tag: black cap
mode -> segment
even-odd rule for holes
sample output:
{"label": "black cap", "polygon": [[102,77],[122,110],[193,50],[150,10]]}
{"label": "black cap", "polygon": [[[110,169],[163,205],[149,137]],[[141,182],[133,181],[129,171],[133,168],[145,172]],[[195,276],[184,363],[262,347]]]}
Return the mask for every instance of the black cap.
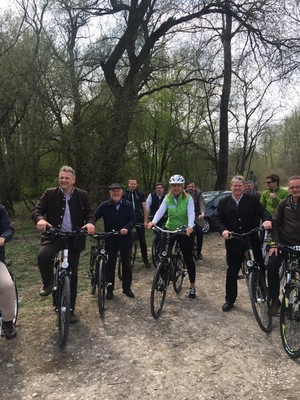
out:
{"label": "black cap", "polygon": [[122,185],[118,183],[113,183],[109,186],[109,190],[114,189],[123,189]]}

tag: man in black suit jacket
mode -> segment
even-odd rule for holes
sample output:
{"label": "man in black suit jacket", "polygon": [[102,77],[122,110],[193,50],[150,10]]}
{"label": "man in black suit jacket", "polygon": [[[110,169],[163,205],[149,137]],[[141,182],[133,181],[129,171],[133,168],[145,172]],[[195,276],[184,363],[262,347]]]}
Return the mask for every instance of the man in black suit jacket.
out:
{"label": "man in black suit jacket", "polygon": [[113,230],[120,232],[120,235],[113,236],[106,238],[106,248],[108,252],[108,280],[111,284],[108,288],[106,297],[110,300],[113,298],[113,293],[115,281],[115,271],[118,251],[120,251],[122,266],[122,283],[123,293],[132,299],[134,295],[131,289],[132,277],[132,272],[130,262],[130,257],[132,241],[131,232],[136,222],[136,215],[132,203],[122,197],[123,193],[122,186],[118,183],[114,183],[109,186],[110,198],[99,205],[95,212],[96,221],[101,218],[103,218],[105,231],[109,232]]}
{"label": "man in black suit jacket", "polygon": [[[225,240],[226,254],[227,265],[228,265],[226,280],[226,301],[222,308],[223,311],[229,311],[233,306],[236,300],[237,294],[237,280],[239,271],[242,263],[245,250],[240,241],[236,240],[230,240],[230,232],[245,233],[258,226],[258,218],[263,221],[262,226],[266,229],[272,229],[271,217],[261,204],[257,196],[249,195],[245,193],[245,181],[244,177],[237,175],[232,178],[231,185],[232,196],[228,196],[222,199],[219,203],[216,216],[214,220],[214,225]],[[251,242],[253,247],[255,259],[260,263],[263,269],[263,262],[260,243],[258,234],[256,233],[251,236]]]}

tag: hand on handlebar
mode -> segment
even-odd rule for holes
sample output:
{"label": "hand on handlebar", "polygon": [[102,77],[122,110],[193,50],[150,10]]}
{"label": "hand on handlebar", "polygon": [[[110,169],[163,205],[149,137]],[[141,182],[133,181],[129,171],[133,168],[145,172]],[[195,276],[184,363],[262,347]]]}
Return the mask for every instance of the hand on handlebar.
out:
{"label": "hand on handlebar", "polygon": [[38,221],[36,225],[38,231],[41,233],[45,232],[47,228],[51,227],[53,226],[46,221],[47,220],[42,219]]}
{"label": "hand on handlebar", "polygon": [[151,220],[147,225],[147,229],[153,229],[151,228],[157,224],[155,222],[154,224]]}
{"label": "hand on handlebar", "polygon": [[89,223],[85,224],[84,227],[83,225],[81,229],[86,229],[88,234],[91,235],[93,235],[95,232],[95,226],[93,224]]}
{"label": "hand on handlebar", "polygon": [[226,240],[230,239],[230,231],[226,230],[225,229],[222,233],[222,237]]}

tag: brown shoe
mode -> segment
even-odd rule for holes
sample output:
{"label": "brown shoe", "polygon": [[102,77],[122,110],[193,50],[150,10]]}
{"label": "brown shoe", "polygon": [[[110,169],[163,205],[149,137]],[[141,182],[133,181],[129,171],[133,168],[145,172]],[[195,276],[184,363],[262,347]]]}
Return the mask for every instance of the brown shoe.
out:
{"label": "brown shoe", "polygon": [[278,297],[273,299],[272,298],[272,302],[269,310],[269,315],[275,317],[278,315],[278,312],[280,308],[281,304],[281,303]]}

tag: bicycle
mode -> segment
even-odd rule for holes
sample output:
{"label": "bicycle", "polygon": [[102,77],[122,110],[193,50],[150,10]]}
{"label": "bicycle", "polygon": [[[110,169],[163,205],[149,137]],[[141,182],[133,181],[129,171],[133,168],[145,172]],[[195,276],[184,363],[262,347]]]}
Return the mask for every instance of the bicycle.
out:
{"label": "bicycle", "polygon": [[151,287],[150,308],[152,316],[156,319],[159,317],[162,311],[166,296],[166,292],[170,281],[172,281],[174,290],[178,295],[182,288],[184,278],[187,272],[179,244],[176,240],[172,255],[170,249],[170,240],[174,235],[185,234],[185,229],[180,229],[173,231],[165,230],[157,226],[152,227],[156,232],[160,232],[162,244],[165,242],[164,249],[159,253],[160,261],[155,271]]}
{"label": "bicycle", "polygon": [[62,232],[58,229],[50,226],[46,231],[46,236],[55,236],[62,240],[64,244],[64,248],[56,254],[54,258],[54,264],[55,276],[54,285],[52,290],[53,304],[58,316],[58,330],[59,334],[58,341],[60,348],[64,348],[68,340],[70,319],[71,303],[71,290],[70,286],[71,276],[72,273],[70,268],[68,259],[69,245],[69,238],[73,237],[77,237],[80,235],[86,234],[86,230],[79,229],[68,232]]}
{"label": "bicycle", "polygon": [[94,294],[96,293],[96,289],[98,289],[98,307],[100,316],[104,317],[105,297],[106,291],[108,287],[113,284],[107,281],[107,276],[108,254],[105,245],[105,241],[108,237],[121,234],[117,231],[113,231],[111,232],[106,232],[96,233],[91,237],[97,241],[96,245],[91,245],[90,255],[90,259],[89,276],[91,280],[91,293]]}
{"label": "bicycle", "polygon": [[268,291],[265,279],[265,274],[262,274],[260,265],[255,260],[250,238],[252,234],[259,232],[263,228],[257,227],[245,233],[230,232],[230,238],[235,238],[241,241],[246,246],[245,257],[242,263],[241,269],[244,276],[245,276],[246,282],[249,292],[250,301],[255,318],[259,326],[264,332],[269,333],[272,328],[272,318],[269,314],[270,302],[268,295]]}
{"label": "bicycle", "polygon": [[[136,231],[132,231],[131,233],[132,241],[131,250],[130,261],[131,269],[133,268],[135,264],[137,251],[138,245],[138,239]],[[118,276],[121,282],[122,280],[122,264],[120,254],[119,252],[117,257],[118,259],[117,263],[118,265]],[[136,223],[135,226],[144,226],[144,225],[140,223]]]}
{"label": "bicycle", "polygon": [[[11,269],[12,263],[12,261],[7,259],[5,260],[5,264],[11,277],[14,284],[15,291],[14,306],[14,315],[13,324],[16,326],[17,321],[18,317],[19,303],[18,290],[17,288],[15,275],[13,273]],[[0,336],[3,336],[4,334],[2,325],[3,323],[1,309],[0,312]]]}
{"label": "bicycle", "polygon": [[276,247],[283,250],[288,253],[287,267],[285,273],[285,282],[283,292],[280,314],[280,333],[283,346],[287,354],[292,358],[298,358],[300,355],[300,245],[290,246],[280,243],[276,243]]}

